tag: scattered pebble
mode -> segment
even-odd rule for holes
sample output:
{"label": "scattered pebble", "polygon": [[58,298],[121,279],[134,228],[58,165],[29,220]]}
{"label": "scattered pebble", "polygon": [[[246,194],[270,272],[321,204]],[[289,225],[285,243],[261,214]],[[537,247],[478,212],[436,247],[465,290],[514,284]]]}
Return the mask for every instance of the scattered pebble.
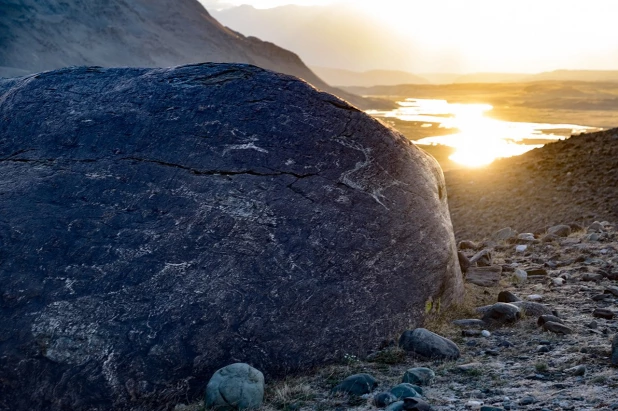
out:
{"label": "scattered pebble", "polygon": [[473,410],[478,410],[485,404],[481,401],[469,400],[465,405]]}
{"label": "scattered pebble", "polygon": [[520,283],[525,283],[528,277],[528,273],[524,270],[520,269],[516,269],[514,272],[514,278],[515,282]]}
{"label": "scattered pebble", "polygon": [[521,299],[516,296],[516,295],[509,291],[501,291],[498,295],[498,302],[510,303],[513,302],[521,301]]}
{"label": "scattered pebble", "polygon": [[586,371],[586,367],[583,365],[579,365],[565,370],[565,372],[569,373],[575,376],[581,376],[585,375]]}
{"label": "scattered pebble", "polygon": [[601,318],[610,320],[614,318],[615,315],[613,311],[612,311],[608,309],[598,308],[593,311],[593,316],[597,318]]}
{"label": "scattered pebble", "polygon": [[542,326],[543,330],[551,332],[558,334],[570,334],[573,332],[572,329],[560,323],[556,322],[548,321],[549,322],[545,322]]}
{"label": "scattered pebble", "polygon": [[549,322],[563,323],[563,320],[555,316],[551,315],[541,315],[537,321],[537,325],[541,327],[544,323]]}
{"label": "scattered pebble", "polygon": [[560,237],[568,237],[571,233],[571,227],[567,225],[558,225],[556,226],[550,227],[547,231],[548,236],[549,235],[554,235]]}

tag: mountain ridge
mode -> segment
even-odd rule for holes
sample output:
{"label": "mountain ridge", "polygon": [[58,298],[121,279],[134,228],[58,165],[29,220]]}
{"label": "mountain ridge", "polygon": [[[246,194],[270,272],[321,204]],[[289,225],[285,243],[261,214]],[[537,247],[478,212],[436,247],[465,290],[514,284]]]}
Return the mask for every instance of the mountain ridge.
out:
{"label": "mountain ridge", "polygon": [[130,2],[122,0],[113,0],[103,3],[74,0],[70,1],[50,0],[43,3],[32,0],[0,0],[4,14],[0,21],[0,43],[4,45],[0,50],[0,77],[12,77],[69,66],[142,67],[166,67],[197,63],[205,61],[223,63],[235,62],[251,64],[301,78],[319,89],[335,94],[362,108],[379,105],[330,86],[311,71],[302,61],[298,55],[269,42],[262,41],[255,37],[243,35],[221,24],[196,0],[137,0]]}

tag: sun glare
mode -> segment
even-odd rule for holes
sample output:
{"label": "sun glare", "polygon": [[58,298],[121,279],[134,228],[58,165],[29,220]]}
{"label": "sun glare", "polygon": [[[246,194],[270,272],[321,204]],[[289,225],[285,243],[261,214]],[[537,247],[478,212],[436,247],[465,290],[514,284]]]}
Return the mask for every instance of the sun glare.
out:
{"label": "sun glare", "polygon": [[[392,117],[408,122],[419,123],[419,128],[435,136],[418,139],[414,142],[420,146],[437,144],[452,147],[456,151],[448,158],[461,165],[469,167],[481,167],[492,163],[495,159],[519,155],[543,145],[538,142],[551,142],[565,137],[553,133],[558,130],[562,132],[568,130],[573,134],[589,131],[594,128],[570,124],[559,124],[512,122],[489,118],[485,114],[494,108],[488,104],[466,104],[450,103],[445,100],[410,98],[399,103],[400,108],[386,112],[372,111],[371,114],[377,117]],[[440,129],[448,129],[446,136],[443,132],[436,133]]]}
{"label": "sun glare", "polygon": [[461,131],[454,135],[452,145],[457,151],[448,158],[458,163],[470,167],[481,167],[489,164],[497,158],[519,155],[538,146],[536,145],[522,145],[513,140],[509,140],[499,137],[509,134],[509,123],[491,119],[485,116],[485,112],[493,109],[492,105],[482,104],[453,104],[451,109],[454,116],[442,125],[442,127],[455,128]]}

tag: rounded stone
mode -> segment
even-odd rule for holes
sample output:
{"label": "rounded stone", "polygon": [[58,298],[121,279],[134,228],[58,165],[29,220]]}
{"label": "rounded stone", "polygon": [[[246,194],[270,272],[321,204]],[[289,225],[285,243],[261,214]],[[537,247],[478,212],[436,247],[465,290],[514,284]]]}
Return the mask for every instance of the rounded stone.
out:
{"label": "rounded stone", "polygon": [[498,295],[498,302],[510,303],[513,302],[521,301],[521,299],[516,296],[516,295],[509,291],[501,291]]}
{"label": "rounded stone", "polygon": [[374,405],[378,408],[384,408],[397,401],[397,398],[390,392],[383,392],[379,393],[374,396],[373,401]]}
{"label": "rounded stone", "polygon": [[431,406],[427,402],[420,398],[416,397],[408,397],[404,399],[404,403],[402,409],[406,411],[431,411]]}
{"label": "rounded stone", "polygon": [[614,318],[615,315],[614,312],[608,309],[600,308],[596,308],[593,312],[593,316],[597,318],[601,318],[610,320]]}
{"label": "rounded stone", "polygon": [[367,394],[371,392],[376,388],[378,384],[375,378],[369,374],[362,373],[360,374],[356,374],[348,377],[339,384],[332,389],[333,392],[340,392],[351,395],[360,396]]}
{"label": "rounded stone", "polygon": [[409,384],[422,386],[431,384],[435,377],[434,371],[428,368],[424,367],[416,367],[407,370],[404,375],[402,379],[402,383],[407,383]]}
{"label": "rounded stone", "polygon": [[516,269],[514,272],[514,278],[515,282],[519,283],[523,283],[527,280],[528,276],[528,273],[524,270],[520,269]]}
{"label": "rounded stone", "polygon": [[559,237],[568,237],[571,233],[571,227],[568,225],[558,225],[556,226],[551,227],[547,230],[547,234],[551,235],[555,235]]}
{"label": "rounded stone", "polygon": [[558,334],[570,334],[574,331],[572,329],[565,325],[557,322],[547,321],[542,326],[543,330],[551,332]]}
{"label": "rounded stone", "polygon": [[390,393],[394,395],[398,401],[407,397],[416,397],[421,395],[419,392],[420,387],[414,385],[409,383],[402,383],[390,389]]}
{"label": "rounded stone", "polygon": [[214,408],[220,410],[235,410],[254,409],[259,408],[262,404],[264,396],[264,375],[258,370],[245,363],[235,363],[222,368],[215,372],[208,384],[206,388],[205,403],[206,408]]}
{"label": "rounded stone", "polygon": [[515,247],[515,251],[518,253],[523,253],[528,249],[528,245],[518,245]]}
{"label": "rounded stone", "polygon": [[493,234],[493,239],[497,241],[505,241],[513,239],[518,235],[518,232],[514,230],[509,227],[501,229]]}
{"label": "rounded stone", "polygon": [[455,343],[448,339],[423,328],[418,328],[412,331],[405,331],[401,336],[399,340],[399,346],[406,351],[428,359],[438,359],[451,360],[459,358],[460,354],[459,349]]}
{"label": "rounded stone", "polygon": [[538,318],[537,322],[537,326],[541,326],[547,322],[549,322],[564,323],[563,320],[555,316],[551,315],[542,315]]}
{"label": "rounded stone", "polygon": [[512,324],[518,321],[521,317],[520,309],[516,306],[510,303],[498,303],[492,304],[482,318],[483,321],[487,324],[494,327],[503,325]]}

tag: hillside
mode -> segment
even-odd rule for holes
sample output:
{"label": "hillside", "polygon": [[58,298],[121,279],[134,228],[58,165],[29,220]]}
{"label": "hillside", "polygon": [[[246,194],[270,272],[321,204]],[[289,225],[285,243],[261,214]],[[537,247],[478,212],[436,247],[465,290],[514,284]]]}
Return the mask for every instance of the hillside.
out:
{"label": "hillside", "polygon": [[[417,75],[432,84],[441,85],[469,83],[513,83],[543,81],[566,81],[589,82],[618,82],[618,71],[606,70],[555,70],[535,74],[517,73],[485,72],[478,72],[462,74],[460,73],[421,73]],[[375,83],[372,85],[392,85],[384,83]],[[414,81],[408,84],[421,84]]]}
{"label": "hillside", "polygon": [[32,0],[0,0],[0,45],[0,77],[10,77],[75,65],[166,67],[201,62],[231,62],[246,63],[296,76],[305,80],[320,89],[336,94],[360,107],[368,106],[367,102],[359,97],[331,87],[312,72],[297,55],[274,44],[262,41],[254,37],[246,37],[222,25],[208,13],[197,0],[149,0],[93,2],[82,0],[61,1],[57,0],[36,1]]}
{"label": "hillside", "polygon": [[520,232],[542,232],[549,225],[574,222],[584,226],[596,220],[618,221],[618,169],[615,162],[618,157],[618,128],[595,133],[583,134],[569,139],[549,144],[520,156],[498,161],[484,169],[474,170],[453,170],[445,173],[449,204],[456,237],[460,239],[471,238],[481,238],[508,226]]}
{"label": "hillside", "polygon": [[420,84],[428,84],[429,81],[421,77],[408,72],[395,70],[371,70],[362,72],[340,69],[324,67],[312,67],[310,68],[319,76],[330,84],[341,87],[352,86],[370,87],[376,85]]}
{"label": "hillside", "polygon": [[299,54],[306,63],[311,66],[344,68],[355,71],[363,71],[381,68],[401,68],[405,70],[421,56],[422,50],[387,24],[360,9],[343,4],[333,4],[309,7],[304,6],[290,5],[265,9],[259,9],[246,5],[219,11],[213,11],[213,16],[223,24],[246,35],[252,35],[280,45]]}

